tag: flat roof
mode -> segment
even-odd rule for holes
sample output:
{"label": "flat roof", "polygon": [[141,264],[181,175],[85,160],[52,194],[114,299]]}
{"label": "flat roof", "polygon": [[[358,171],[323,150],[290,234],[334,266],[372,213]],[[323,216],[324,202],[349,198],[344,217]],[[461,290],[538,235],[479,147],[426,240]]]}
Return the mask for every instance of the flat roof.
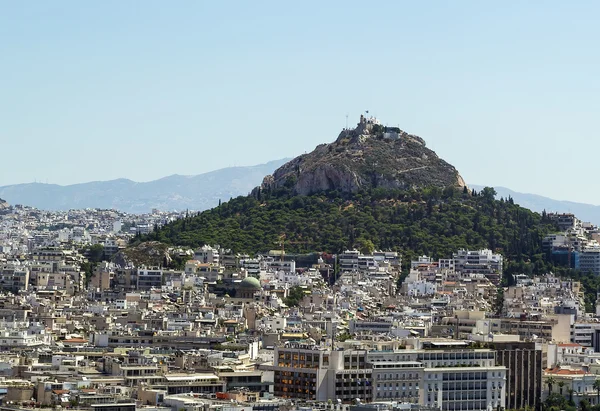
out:
{"label": "flat roof", "polygon": [[433,345],[440,346],[463,346],[468,345],[466,342],[462,341],[424,341],[425,344],[425,342]]}
{"label": "flat roof", "polygon": [[178,375],[176,374],[172,374],[170,375],[166,375],[164,376],[167,381],[175,381],[198,380],[213,379],[217,380],[220,378],[213,374],[182,374]]}

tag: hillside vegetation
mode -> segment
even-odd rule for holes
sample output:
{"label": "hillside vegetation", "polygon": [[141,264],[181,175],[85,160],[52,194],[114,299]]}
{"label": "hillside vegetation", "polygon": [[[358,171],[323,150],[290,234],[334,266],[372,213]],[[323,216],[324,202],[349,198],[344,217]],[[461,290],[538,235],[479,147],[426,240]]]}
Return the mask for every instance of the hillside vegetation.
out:
{"label": "hillside vegetation", "polygon": [[175,245],[195,247],[205,244],[218,244],[237,252],[256,253],[278,248],[281,236],[284,232],[286,252],[305,252],[314,251],[337,253],[354,247],[368,251],[373,249],[394,250],[402,253],[405,261],[424,254],[437,258],[448,257],[459,248],[477,249],[486,248],[501,252],[507,260],[506,272],[542,273],[553,268],[547,261],[541,249],[541,239],[550,232],[556,231],[556,227],[541,215],[516,205],[512,200],[494,200],[494,189],[486,188],[477,194],[451,187],[445,189],[433,188],[407,191],[378,189],[352,194],[341,194],[336,191],[306,196],[294,196],[290,186],[273,191],[258,191],[252,196],[235,198],[215,208],[172,223],[145,237],[137,237],[134,242],[153,240]]}

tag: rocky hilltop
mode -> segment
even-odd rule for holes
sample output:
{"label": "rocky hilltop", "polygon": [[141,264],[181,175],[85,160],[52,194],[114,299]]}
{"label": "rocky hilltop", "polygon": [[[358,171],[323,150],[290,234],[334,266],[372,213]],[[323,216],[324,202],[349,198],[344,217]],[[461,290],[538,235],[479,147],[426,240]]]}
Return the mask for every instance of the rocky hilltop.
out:
{"label": "rocky hilltop", "polygon": [[319,145],[310,153],[299,156],[280,167],[271,175],[265,176],[261,188],[266,189],[280,188],[284,186],[293,187],[296,194],[305,195],[328,190],[338,190],[342,192],[354,192],[370,188],[399,188],[403,189],[435,186],[443,188],[450,186],[462,187],[466,184],[455,168],[437,156],[435,152],[427,148],[423,139],[394,127],[384,127],[375,117],[367,118],[361,115],[359,124],[353,129],[344,129],[333,143]]}

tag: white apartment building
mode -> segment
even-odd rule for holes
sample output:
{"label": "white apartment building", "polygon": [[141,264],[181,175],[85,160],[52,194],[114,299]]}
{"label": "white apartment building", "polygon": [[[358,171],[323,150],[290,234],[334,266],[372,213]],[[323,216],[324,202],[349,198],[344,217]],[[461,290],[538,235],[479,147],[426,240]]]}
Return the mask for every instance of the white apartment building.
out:
{"label": "white apartment building", "polygon": [[219,265],[220,261],[220,257],[219,253],[217,249],[209,246],[205,245],[194,252],[194,259],[203,263],[209,263]]}
{"label": "white apartment building", "polygon": [[373,254],[374,259],[379,262],[386,261],[391,265],[400,268],[402,261],[401,255],[397,252],[387,251],[374,251]]}
{"label": "white apartment building", "polygon": [[31,324],[24,322],[2,322],[0,325],[0,350],[4,351],[13,349],[14,348],[24,348],[44,346],[49,346],[52,340],[51,335],[46,333],[44,325],[38,324]]}
{"label": "white apartment building", "polygon": [[348,324],[350,334],[364,332],[379,334],[386,334],[391,332],[393,324],[391,321],[364,320],[351,319]]}
{"label": "white apartment building", "polygon": [[491,250],[487,249],[472,251],[462,249],[452,255],[455,261],[456,269],[465,273],[477,273],[482,272],[485,274],[488,270],[501,273],[503,265],[503,257],[499,254],[494,254]]}
{"label": "white apartment building", "polygon": [[399,269],[401,265],[401,257],[395,252],[374,251],[372,255],[364,255],[356,250],[347,250],[338,256],[338,263],[340,272],[355,272],[369,273],[377,271],[381,269],[394,267],[395,269]]}
{"label": "white apartment building", "polygon": [[254,277],[259,275],[261,271],[260,261],[257,259],[251,259],[250,258],[246,259],[240,260],[240,267],[246,270],[248,276],[252,276]]}
{"label": "white apartment building", "polygon": [[[503,269],[503,257],[499,254],[494,254],[491,250],[487,249],[472,251],[462,249],[453,254],[454,266],[454,270],[466,274],[483,274],[491,281],[496,284],[500,281]],[[440,269],[442,266],[442,262],[440,259]],[[443,267],[444,268],[451,268],[449,267]]]}
{"label": "white apartment building", "polygon": [[437,291],[437,284],[435,283],[424,280],[416,280],[406,284],[407,290],[407,295],[415,297],[425,296],[429,296],[434,295]]}
{"label": "white apartment building", "polygon": [[596,245],[592,245],[584,248],[579,255],[579,269],[583,272],[587,272],[592,273],[596,275],[600,275],[600,246]]}
{"label": "white apartment building", "polygon": [[419,403],[421,395],[424,367],[422,363],[417,361],[417,355],[415,351],[410,352],[403,350],[377,351],[368,351],[367,360],[372,367],[373,389],[373,401],[397,401]]}
{"label": "white apartment building", "polygon": [[278,272],[282,271],[288,273],[295,273],[296,269],[296,265],[295,261],[288,261],[272,260],[266,262],[266,266],[268,271],[273,271]]}
{"label": "white apartment building", "polygon": [[566,231],[570,229],[576,229],[581,227],[581,222],[574,214],[570,213],[564,213],[560,214],[556,213],[549,213],[548,215],[549,219],[557,223],[561,231]]}
{"label": "white apartment building", "polygon": [[359,258],[360,252],[357,250],[347,250],[338,256],[338,261],[340,272],[344,272],[359,271]]}
{"label": "white apartment building", "polygon": [[506,398],[506,367],[496,365],[495,351],[486,349],[478,349],[474,350],[442,350],[422,351],[416,357],[424,366],[422,387],[420,403],[427,406],[439,406],[443,411],[472,410],[490,410],[505,406]]}
{"label": "white apartment building", "polygon": [[278,271],[274,276],[280,284],[286,284],[290,287],[304,285],[308,285],[312,280],[307,276],[293,272],[282,271]]}
{"label": "white apartment building", "polygon": [[417,269],[420,266],[429,266],[433,264],[432,258],[428,256],[424,255],[418,257],[417,260],[411,261],[411,270]]}
{"label": "white apartment building", "polygon": [[149,290],[152,288],[161,288],[163,281],[163,270],[158,268],[146,268],[142,269],[137,269],[137,280],[136,282],[137,290]]}

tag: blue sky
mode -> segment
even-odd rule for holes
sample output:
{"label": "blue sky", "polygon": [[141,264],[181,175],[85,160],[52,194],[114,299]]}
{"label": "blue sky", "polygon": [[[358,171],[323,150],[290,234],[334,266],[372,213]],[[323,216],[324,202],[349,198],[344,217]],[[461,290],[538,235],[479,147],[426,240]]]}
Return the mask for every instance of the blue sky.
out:
{"label": "blue sky", "polygon": [[596,188],[600,77],[599,2],[377,1],[373,2],[191,1],[163,2],[144,1],[0,2],[0,162],[0,185],[38,181],[62,184],[127,177],[141,182],[172,174],[196,174],[233,165],[250,165],[311,151],[318,143],[334,141],[349,114],[351,123],[366,109],[386,123],[424,137],[429,147],[458,168],[467,183],[497,185],[557,198],[600,204],[600,195]]}

